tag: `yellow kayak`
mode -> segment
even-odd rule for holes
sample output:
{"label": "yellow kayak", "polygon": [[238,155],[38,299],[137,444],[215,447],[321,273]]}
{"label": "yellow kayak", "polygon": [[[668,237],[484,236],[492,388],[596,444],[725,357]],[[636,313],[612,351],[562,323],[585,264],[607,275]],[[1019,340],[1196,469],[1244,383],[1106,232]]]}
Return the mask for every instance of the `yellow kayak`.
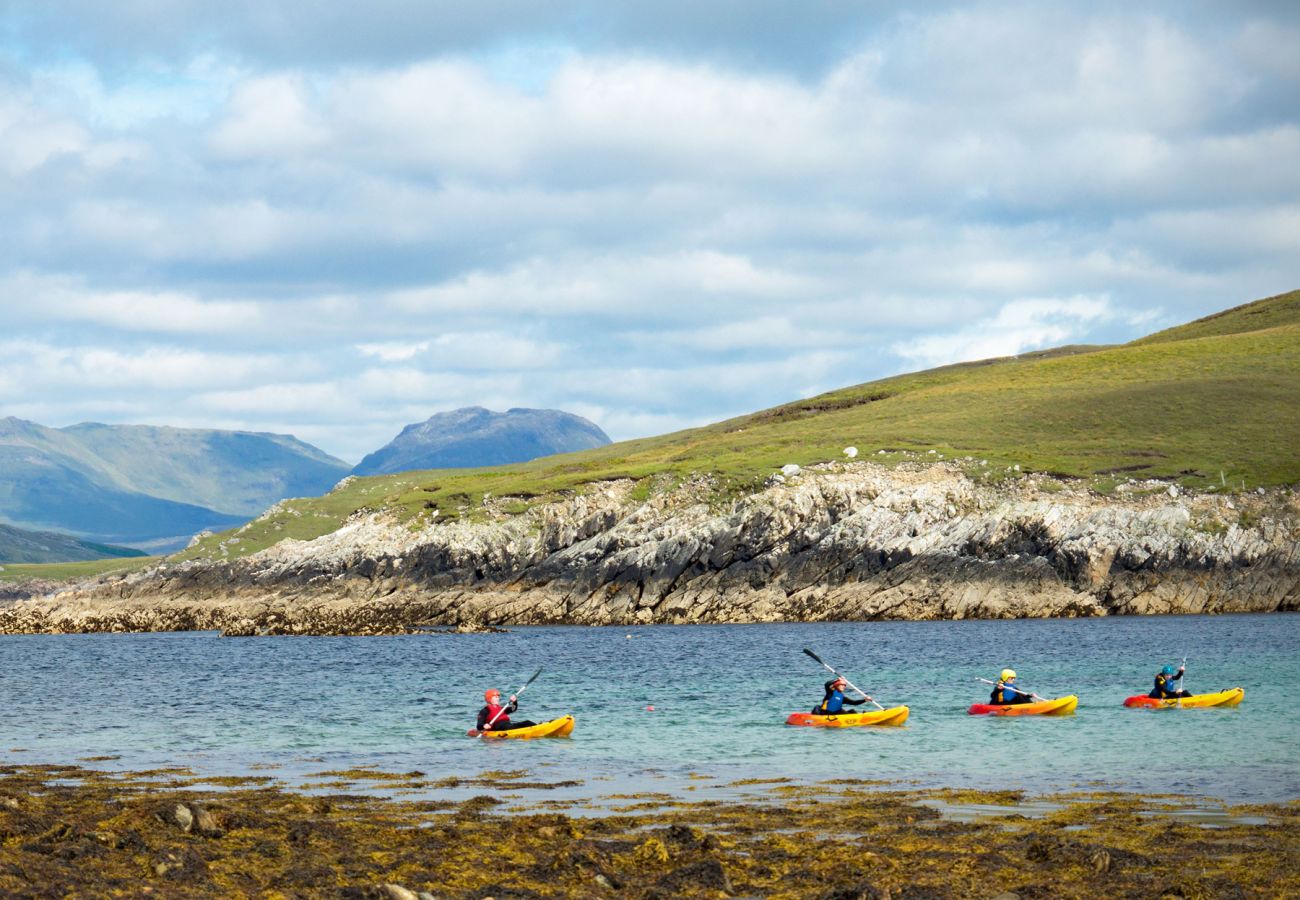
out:
{"label": "yellow kayak", "polygon": [[566,737],[574,730],[575,721],[573,715],[566,715],[556,719],[531,726],[497,731],[493,730],[480,732],[474,729],[469,732],[470,736],[479,736],[485,738],[512,738],[521,739],[545,737]]}
{"label": "yellow kayak", "polygon": [[1072,714],[1077,707],[1078,699],[1074,694],[1064,697],[1032,703],[1002,705],[986,704],[974,704],[967,711],[972,715],[1016,716],[1035,715],[1063,715]]}
{"label": "yellow kayak", "polygon": [[1127,698],[1124,702],[1125,707],[1158,709],[1185,708],[1236,707],[1244,699],[1244,688],[1233,688],[1227,690],[1211,693],[1199,694],[1184,698],[1157,699],[1142,695]]}
{"label": "yellow kayak", "polygon": [[855,713],[845,713],[830,715],[807,713],[791,713],[786,720],[786,725],[828,727],[852,727],[870,725],[901,725],[907,720],[910,711],[908,706],[899,706],[888,709]]}

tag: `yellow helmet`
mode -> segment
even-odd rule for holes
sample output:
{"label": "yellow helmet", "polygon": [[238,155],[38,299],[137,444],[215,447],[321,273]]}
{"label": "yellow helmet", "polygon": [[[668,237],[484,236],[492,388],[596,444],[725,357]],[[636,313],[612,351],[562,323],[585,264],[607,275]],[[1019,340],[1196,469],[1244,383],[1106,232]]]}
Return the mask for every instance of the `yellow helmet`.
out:
{"label": "yellow helmet", "polygon": [[1017,678],[1014,670],[1008,668],[1003,670],[1000,675],[1000,679],[1004,682]]}

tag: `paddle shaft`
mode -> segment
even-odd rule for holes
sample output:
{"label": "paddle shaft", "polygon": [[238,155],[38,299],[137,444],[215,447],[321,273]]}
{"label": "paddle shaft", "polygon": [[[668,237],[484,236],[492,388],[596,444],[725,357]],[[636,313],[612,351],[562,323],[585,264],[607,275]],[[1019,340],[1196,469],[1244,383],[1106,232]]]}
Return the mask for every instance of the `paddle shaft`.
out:
{"label": "paddle shaft", "polygon": [[[1028,696],[1041,701],[1047,700],[1030,691],[1023,690],[1013,685],[1003,683],[1003,688],[1008,688],[1023,696]],[[996,686],[999,682],[981,678],[975,679],[984,683]]]}
{"label": "paddle shaft", "polygon": [[[540,675],[542,670],[540,669],[530,678],[515,692],[514,696],[517,700],[518,696],[525,692],[526,688]],[[488,728],[495,723],[500,716],[504,714],[510,703],[502,705],[497,712],[486,724]]]}
{"label": "paddle shaft", "polygon": [[804,652],[838,677],[844,680],[845,684],[854,691],[860,694],[867,699],[880,710],[884,710],[885,708],[864,692],[851,683],[848,679],[810,650],[805,647]]}

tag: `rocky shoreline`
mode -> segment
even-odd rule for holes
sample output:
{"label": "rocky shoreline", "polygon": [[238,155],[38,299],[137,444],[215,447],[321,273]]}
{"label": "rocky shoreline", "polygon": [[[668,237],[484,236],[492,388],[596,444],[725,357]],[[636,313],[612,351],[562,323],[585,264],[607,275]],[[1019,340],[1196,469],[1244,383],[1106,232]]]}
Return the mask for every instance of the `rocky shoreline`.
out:
{"label": "rocky shoreline", "polygon": [[[0,765],[0,893],[7,897],[155,895],[169,897],[300,896],[388,900],[563,897],[761,897],[833,900],[907,900],[961,898],[1209,897],[1290,896],[1300,892],[1299,813],[1294,803],[1234,808],[1212,828],[1199,827],[1174,798],[1147,799],[1117,794],[1075,794],[1037,800],[1037,812],[1025,808],[1020,792],[906,791],[848,778],[824,787],[767,782],[763,800],[691,802],[662,795],[625,795],[612,810],[574,810],[564,803],[519,800],[519,788],[544,789],[561,786],[521,782],[527,772],[484,774],[469,799],[440,799],[437,779],[422,772],[386,773],[370,770],[320,773],[339,786],[331,792],[300,793],[275,785],[270,778],[212,778],[175,768],[123,774],[64,766]],[[391,799],[354,792],[364,780],[388,787]],[[944,814],[961,807],[980,811],[975,817]]]}
{"label": "rocky shoreline", "polygon": [[1300,499],[1291,488],[1248,494],[1190,494],[1161,482],[1130,482],[1103,496],[1081,483],[1033,474],[991,479],[956,463],[938,462],[887,467],[864,463],[826,465],[770,481],[765,490],[723,503],[716,486],[701,478],[638,500],[633,481],[608,482],[513,515],[502,511],[512,498],[491,498],[473,515],[416,528],[383,512],[359,510],[339,530],[311,541],[286,540],[248,557],[191,559],[0,605],[0,631],[14,633],[217,629],[227,634],[387,634],[431,626],[479,627],[524,624],[609,624],[1039,617],[1291,611],[1300,609]]}

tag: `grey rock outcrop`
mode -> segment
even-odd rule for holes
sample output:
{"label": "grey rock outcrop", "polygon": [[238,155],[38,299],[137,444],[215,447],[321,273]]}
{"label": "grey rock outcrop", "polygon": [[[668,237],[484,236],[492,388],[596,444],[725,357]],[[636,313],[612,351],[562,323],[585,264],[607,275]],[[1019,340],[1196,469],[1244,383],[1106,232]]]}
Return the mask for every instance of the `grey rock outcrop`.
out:
{"label": "grey rock outcrop", "polygon": [[949,464],[892,468],[855,462],[805,469],[796,477],[720,508],[708,483],[700,479],[638,503],[629,482],[603,483],[582,494],[511,516],[497,511],[500,497],[482,511],[486,521],[435,523],[417,531],[378,512],[359,512],[337,531],[308,542],[288,540],[239,560],[191,560],[0,607],[0,631],[56,631],[222,629],[234,633],[396,633],[423,625],[985,618],[1294,610],[1300,607],[1300,505],[1291,490],[1239,497],[1169,493],[1161,484],[1134,484],[1107,498],[1074,484],[1034,475],[994,485],[971,479]]}

